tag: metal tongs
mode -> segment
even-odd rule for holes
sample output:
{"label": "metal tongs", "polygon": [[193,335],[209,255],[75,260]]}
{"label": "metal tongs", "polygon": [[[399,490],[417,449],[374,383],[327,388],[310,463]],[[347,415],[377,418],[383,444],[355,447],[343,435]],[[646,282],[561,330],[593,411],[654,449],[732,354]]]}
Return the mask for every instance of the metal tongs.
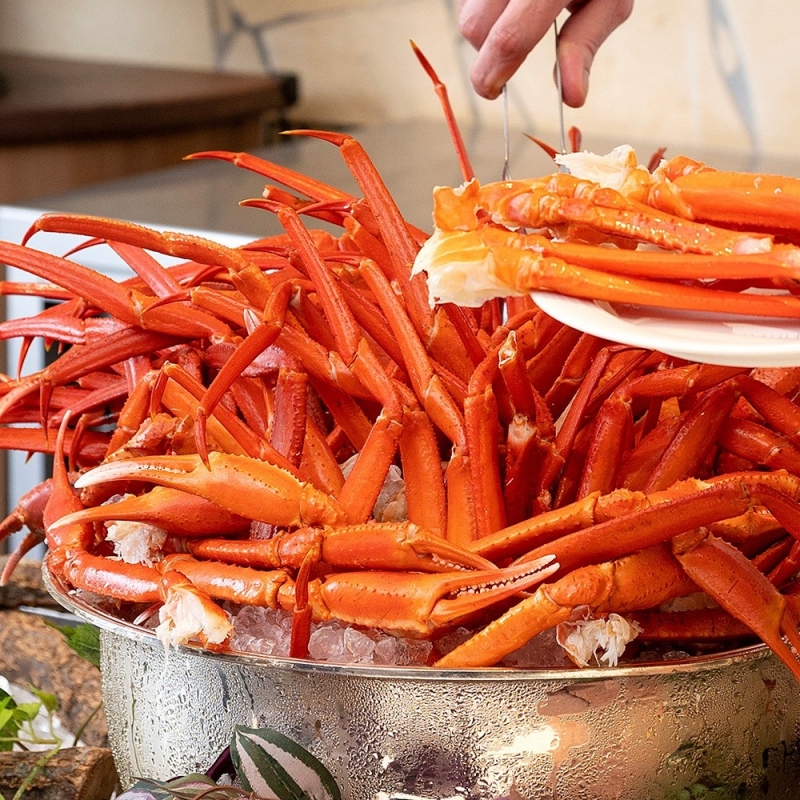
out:
{"label": "metal tongs", "polygon": [[[559,32],[557,20],[554,20],[553,24],[555,41],[555,76],[558,99],[558,110],[560,130],[560,135],[561,155],[566,154],[566,139],[564,113],[564,106],[562,80],[561,71],[558,56],[558,48]],[[569,171],[566,166],[560,164],[560,171],[565,172]]]}
{"label": "metal tongs", "polygon": [[[555,77],[558,100],[558,112],[560,132],[560,148],[562,156],[567,153],[562,80],[557,50],[558,46],[559,31],[557,20],[554,20],[553,25],[555,40]],[[502,180],[507,181],[511,179],[509,166],[510,158],[509,112],[508,87],[505,83],[502,89],[502,107],[504,155],[502,174]],[[566,166],[562,165],[559,168],[561,172],[569,172]]]}

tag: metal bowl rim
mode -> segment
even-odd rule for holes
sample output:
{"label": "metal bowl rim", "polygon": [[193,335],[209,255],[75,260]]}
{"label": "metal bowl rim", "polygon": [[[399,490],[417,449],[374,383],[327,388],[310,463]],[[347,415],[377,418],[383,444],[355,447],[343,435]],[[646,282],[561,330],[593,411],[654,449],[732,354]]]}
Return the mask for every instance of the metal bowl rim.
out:
{"label": "metal bowl rim", "polygon": [[[769,657],[771,652],[763,643],[715,654],[671,661],[639,663],[620,667],[530,670],[507,667],[444,669],[425,667],[338,664],[232,651],[221,652],[208,650],[199,645],[188,644],[178,646],[181,652],[199,657],[285,671],[335,674],[380,679],[447,682],[454,681],[490,682],[503,681],[525,682],[532,681],[560,682],[567,681],[580,682],[693,673],[726,668],[738,663]],[[50,570],[46,555],[42,564],[43,581],[47,590],[58,603],[81,619],[94,625],[104,632],[152,645],[160,643],[154,632],[132,624],[94,607],[77,596]]]}

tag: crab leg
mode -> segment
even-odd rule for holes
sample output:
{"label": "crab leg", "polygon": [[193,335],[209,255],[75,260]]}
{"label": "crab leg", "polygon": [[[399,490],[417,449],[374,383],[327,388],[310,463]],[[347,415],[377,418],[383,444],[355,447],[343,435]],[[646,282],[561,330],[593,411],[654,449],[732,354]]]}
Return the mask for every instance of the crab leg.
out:
{"label": "crab leg", "polygon": [[[587,605],[594,611],[623,611],[649,609],[676,595],[690,593],[695,583],[705,589],[724,608],[761,637],[800,679],[800,661],[782,641],[781,634],[785,635],[799,654],[800,642],[796,622],[778,591],[736,548],[692,525],[736,515],[755,501],[763,503],[796,538],[800,532],[796,495],[792,498],[767,485],[742,481],[738,485],[728,479],[697,493],[637,511],[566,536],[534,550],[529,555],[533,557],[544,549],[554,552],[562,565],[559,581],[543,587],[437,663],[439,667],[490,666],[540,632],[568,619],[577,606]],[[650,548],[609,564],[581,566],[587,561],[603,561],[609,554],[637,550],[641,547]],[[676,561],[675,566],[662,542],[670,537]],[[635,530],[636,542],[626,546],[621,540]],[[610,579],[608,572],[624,564],[624,571]],[[620,576],[630,574],[630,581],[622,584]],[[651,576],[643,586],[641,574]],[[652,536],[644,534],[643,522]],[[658,564],[647,561],[654,556]]]}
{"label": "crab leg", "polygon": [[283,329],[287,307],[294,291],[294,286],[289,282],[283,282],[277,286],[270,296],[264,312],[263,321],[255,327],[236,349],[231,357],[225,363],[203,395],[195,413],[195,433],[202,456],[206,457],[206,429],[207,419],[217,406],[223,395],[241,374],[256,358],[260,354],[275,341]]}
{"label": "crab leg", "polygon": [[[763,640],[800,681],[800,637],[797,621],[781,595],[763,574],[753,567],[740,551],[705,531],[699,530],[673,539],[673,553],[694,581],[711,595],[733,616],[743,622]],[[783,640],[782,636],[786,637],[794,649],[794,654]]]}
{"label": "crab leg", "polygon": [[[308,601],[317,622],[333,619],[427,639],[437,632],[463,622],[491,606],[530,588],[547,577],[555,568],[551,557],[529,565],[468,572],[428,574],[379,571],[337,573],[308,582]],[[185,554],[166,558],[167,566],[184,574],[196,588],[214,598],[291,610],[295,608],[294,583],[283,570],[265,571],[210,561],[197,561]]]}
{"label": "crab leg", "polygon": [[[434,665],[439,668],[463,668],[492,666],[523,645],[538,633],[570,620],[576,612],[585,609],[598,613],[610,611],[619,612],[651,608],[673,597],[694,591],[696,587],[681,569],[667,547],[661,545],[614,561],[580,568],[551,583],[540,586],[534,594],[518,603],[475,635],[443,657]],[[650,576],[648,581],[642,581],[642,574]]]}
{"label": "crab leg", "polygon": [[[475,206],[490,215],[493,220],[509,227],[537,228],[568,223],[584,224],[600,232],[633,239],[670,249],[707,255],[743,254],[770,251],[773,239],[766,235],[733,231],[686,219],[663,212],[656,212],[648,206],[625,198],[620,192],[562,173],[557,173],[539,181],[503,181],[476,187],[474,197]],[[463,195],[472,200],[471,190],[467,189]],[[451,190],[441,188],[436,191],[446,195]],[[452,202],[443,196],[442,202]]]}
{"label": "crab leg", "polygon": [[299,569],[307,553],[315,546],[319,547],[319,560],[333,567],[430,572],[451,572],[457,570],[485,570],[495,568],[491,562],[451,543],[408,521],[396,523],[371,521],[363,524],[321,529],[306,527],[291,531],[282,531],[265,540],[198,539],[187,542],[187,550],[196,557],[258,568],[286,568]]}
{"label": "crab leg", "polygon": [[148,310],[153,298],[122,286],[102,274],[71,261],[26,247],[6,242],[0,242],[0,260],[54,282],[81,297],[88,303],[110,314],[123,323],[146,328],[163,333],[182,335],[188,338],[214,335],[221,336],[232,336],[230,329],[216,318],[202,310],[180,304],[180,313],[176,314],[174,304],[169,308],[158,307]]}
{"label": "crab leg", "polygon": [[800,180],[791,177],[715,170],[683,156],[678,156],[662,164],[655,172],[646,202],[654,207],[693,218],[726,224],[796,230],[800,221]]}
{"label": "crab leg", "polygon": [[117,500],[71,512],[49,524],[52,531],[77,523],[129,521],[153,525],[177,536],[188,537],[224,536],[246,532],[250,524],[250,519],[225,510],[211,500],[176,489],[157,485],[143,495],[126,495]]}
{"label": "crab leg", "polygon": [[[573,264],[563,259],[504,245],[487,244],[481,232],[472,230],[436,231],[423,247],[415,262],[414,273],[427,273],[432,297],[438,302],[450,302],[476,307],[491,298],[526,294],[532,291],[551,291],[575,297],[644,306],[666,307],[684,310],[794,319],[800,317],[800,298],[783,295],[745,295],[740,293],[617,275]],[[647,274],[647,253],[642,253],[642,274]]]}
{"label": "crab leg", "polygon": [[597,416],[590,448],[577,496],[584,496],[596,490],[606,492],[616,488],[623,451],[633,434],[633,405],[638,400],[690,396],[715,386],[741,373],[741,369],[692,364],[684,367],[656,371],[628,381],[615,390],[604,403]]}
{"label": "crab leg", "polygon": [[439,309],[432,311],[429,306],[425,285],[407,270],[416,257],[419,247],[382,179],[359,142],[349,135],[309,130],[296,130],[289,133],[316,137],[336,145],[365,195],[389,252],[391,270],[387,277],[399,285],[411,319],[421,338],[434,357],[462,379],[466,379],[472,370],[469,359],[458,344],[460,339],[445,310]]}
{"label": "crab leg", "polygon": [[28,532],[17,549],[7,561],[0,578],[0,586],[5,586],[20,559],[27,552],[45,539],[44,521],[43,517],[46,504],[52,492],[52,478],[48,478],[31,489],[21,496],[15,508],[0,524],[0,541],[26,527]]}
{"label": "crab leg", "polygon": [[599,247],[579,242],[567,242],[555,241],[539,234],[523,234],[498,228],[481,228],[481,239],[489,246],[507,246],[538,254],[545,258],[557,258],[571,264],[623,276],[639,277],[645,273],[650,277],[661,280],[695,280],[699,278],[753,281],[759,279],[775,281],[796,280],[800,277],[800,251],[792,245],[778,244],[763,252],[745,253],[732,253],[728,255],[652,251],[644,252],[633,249]]}
{"label": "crab leg", "polygon": [[72,586],[119,599],[148,602],[159,601],[159,576],[155,569],[142,565],[110,560],[89,551],[95,538],[91,526],[80,522],[55,530],[50,527],[53,522],[71,512],[78,511],[83,507],[69,480],[64,459],[65,434],[69,423],[69,414],[65,414],[56,441],[51,490],[43,512],[43,520],[49,552],[47,557],[49,568],[58,576],[64,579]]}

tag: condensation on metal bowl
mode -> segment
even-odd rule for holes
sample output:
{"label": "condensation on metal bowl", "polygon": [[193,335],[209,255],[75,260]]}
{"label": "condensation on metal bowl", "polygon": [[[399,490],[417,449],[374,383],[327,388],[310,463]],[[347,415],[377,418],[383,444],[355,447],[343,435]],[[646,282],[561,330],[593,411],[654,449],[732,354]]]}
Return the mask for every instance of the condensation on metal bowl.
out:
{"label": "condensation on metal bowl", "polygon": [[501,669],[463,670],[341,666],[259,656],[216,654],[192,646],[166,651],[153,634],[101,613],[73,597],[46,574],[47,587],[64,606],[100,628],[104,702],[113,752],[123,784],[141,776],[162,780],[208,768],[229,742],[234,725],[275,728],[308,749],[330,769],[348,799],[369,800],[380,797],[580,800],[651,800],[695,797],[700,787],[717,788],[714,798],[794,798],[800,779],[800,692],[787,669],[764,647],[755,647],[716,657],[630,668],[536,671]]}

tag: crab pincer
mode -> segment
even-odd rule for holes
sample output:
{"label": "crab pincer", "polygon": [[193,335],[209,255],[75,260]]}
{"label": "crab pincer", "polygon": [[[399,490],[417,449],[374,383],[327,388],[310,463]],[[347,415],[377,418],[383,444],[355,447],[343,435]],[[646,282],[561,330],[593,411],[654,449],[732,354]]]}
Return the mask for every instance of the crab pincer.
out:
{"label": "crab pincer", "polygon": [[339,503],[329,495],[298,479],[285,470],[272,464],[250,457],[213,451],[208,454],[209,468],[197,454],[143,457],[105,463],[83,474],[76,482],[76,487],[82,488],[103,482],[136,479],[182,490],[211,500],[230,512],[247,514],[253,519],[276,525],[335,524],[342,522],[345,517]]}

